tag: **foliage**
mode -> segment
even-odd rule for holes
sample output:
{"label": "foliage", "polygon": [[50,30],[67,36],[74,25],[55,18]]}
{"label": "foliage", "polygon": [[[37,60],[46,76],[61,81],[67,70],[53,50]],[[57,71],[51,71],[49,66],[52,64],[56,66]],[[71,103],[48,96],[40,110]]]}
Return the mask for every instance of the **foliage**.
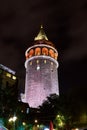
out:
{"label": "foliage", "polygon": [[[67,129],[69,129],[73,127],[75,127],[73,126],[77,123],[76,122],[78,119],[79,112],[77,108],[78,108],[77,104],[76,103],[74,99],[73,101],[73,98],[66,95],[59,95],[61,96],[53,95],[49,95],[51,96],[46,98],[48,99],[41,105],[43,106],[40,106],[40,110],[41,114],[45,117],[45,116],[48,117],[48,120],[52,120],[53,121],[55,126],[57,127],[61,127],[62,126]],[[58,123],[59,125],[59,126],[57,125]],[[58,116],[59,114],[59,118]]]}

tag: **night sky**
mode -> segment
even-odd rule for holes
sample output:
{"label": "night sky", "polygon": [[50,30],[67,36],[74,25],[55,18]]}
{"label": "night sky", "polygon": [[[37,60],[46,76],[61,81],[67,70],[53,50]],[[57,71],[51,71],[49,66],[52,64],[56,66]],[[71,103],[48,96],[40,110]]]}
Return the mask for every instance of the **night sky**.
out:
{"label": "night sky", "polygon": [[86,99],[87,91],[87,75],[86,77],[87,69],[87,0],[54,0],[56,1],[50,0],[34,0],[36,1],[30,0],[2,0],[4,1],[0,1],[0,63],[10,68],[15,71],[20,78],[21,80],[21,89],[24,85],[25,75],[25,69],[24,65],[25,59],[25,52],[28,47],[32,45],[34,38],[38,33],[40,29],[40,25],[43,24],[44,30],[49,40],[53,42],[55,45],[59,53],[59,59],[58,57],[59,65],[58,73],[59,75],[59,81],[60,93],[66,93],[71,94],[77,98],[81,98]]}

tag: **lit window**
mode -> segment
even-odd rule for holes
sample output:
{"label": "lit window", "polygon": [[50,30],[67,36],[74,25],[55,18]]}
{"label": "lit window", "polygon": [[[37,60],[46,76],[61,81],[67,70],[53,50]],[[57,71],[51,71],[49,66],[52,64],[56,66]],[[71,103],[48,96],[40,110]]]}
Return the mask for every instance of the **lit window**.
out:
{"label": "lit window", "polygon": [[29,58],[33,56],[34,54],[34,50],[32,48],[29,52]]}
{"label": "lit window", "polygon": [[6,76],[10,78],[11,78],[11,74],[10,73],[6,73]]}
{"label": "lit window", "polygon": [[35,55],[40,55],[41,53],[41,48],[36,48],[35,51]]}
{"label": "lit window", "polygon": [[29,54],[27,54],[25,56],[27,61],[28,57],[29,59]]}
{"label": "lit window", "polygon": [[38,65],[39,61],[39,60],[36,61]]}
{"label": "lit window", "polygon": [[59,54],[55,53],[55,59],[57,60],[58,55]]}
{"label": "lit window", "polygon": [[30,65],[32,65],[32,62],[30,62]]}
{"label": "lit window", "polygon": [[42,54],[44,55],[48,55],[48,49],[44,47],[43,49],[42,47]]}
{"label": "lit window", "polygon": [[53,65],[53,62],[51,62],[51,65]]}
{"label": "lit window", "polygon": [[53,62],[51,62],[51,70],[53,73]]}
{"label": "lit window", "polygon": [[46,60],[44,60],[45,65],[46,64]]}
{"label": "lit window", "polygon": [[49,51],[49,55],[53,58],[54,58],[54,52],[51,48]]}
{"label": "lit window", "polygon": [[12,79],[15,80],[16,80],[16,76],[12,76]]}

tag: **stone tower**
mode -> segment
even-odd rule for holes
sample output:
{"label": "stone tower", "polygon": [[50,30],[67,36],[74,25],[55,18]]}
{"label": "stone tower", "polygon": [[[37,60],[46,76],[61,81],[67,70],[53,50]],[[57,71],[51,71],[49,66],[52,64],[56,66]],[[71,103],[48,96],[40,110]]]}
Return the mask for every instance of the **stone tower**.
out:
{"label": "stone tower", "polygon": [[46,98],[52,94],[60,95],[59,94],[58,77],[58,70],[57,72],[58,65],[57,56],[58,58],[58,53],[56,49],[55,48],[53,43],[49,41],[44,31],[42,25],[40,29],[40,30],[37,36],[38,37],[35,37],[33,46],[29,47],[26,51],[25,53],[26,59],[25,63],[26,73],[25,86],[25,90],[24,99],[22,99],[22,101],[28,103],[30,107],[35,108],[36,108],[43,103],[44,100],[46,100]]}

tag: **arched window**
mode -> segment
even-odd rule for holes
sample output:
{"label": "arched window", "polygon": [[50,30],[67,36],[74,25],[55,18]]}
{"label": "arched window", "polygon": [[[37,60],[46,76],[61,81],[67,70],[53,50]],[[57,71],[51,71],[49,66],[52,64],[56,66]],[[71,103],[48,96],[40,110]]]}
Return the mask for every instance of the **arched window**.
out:
{"label": "arched window", "polygon": [[55,53],[55,59],[57,60],[58,55],[59,54]]}
{"label": "arched window", "polygon": [[35,51],[35,55],[40,55],[41,53],[41,48],[36,48]]}
{"label": "arched window", "polygon": [[29,54],[28,53],[25,55],[27,61],[28,57],[29,59]]}
{"label": "arched window", "polygon": [[34,54],[34,50],[32,48],[29,52],[29,58],[33,56]]}
{"label": "arched window", "polygon": [[54,58],[54,52],[51,48],[49,51],[49,55],[53,58]]}
{"label": "arched window", "polygon": [[48,48],[44,48],[46,47],[42,48],[42,54],[44,55],[48,55]]}

